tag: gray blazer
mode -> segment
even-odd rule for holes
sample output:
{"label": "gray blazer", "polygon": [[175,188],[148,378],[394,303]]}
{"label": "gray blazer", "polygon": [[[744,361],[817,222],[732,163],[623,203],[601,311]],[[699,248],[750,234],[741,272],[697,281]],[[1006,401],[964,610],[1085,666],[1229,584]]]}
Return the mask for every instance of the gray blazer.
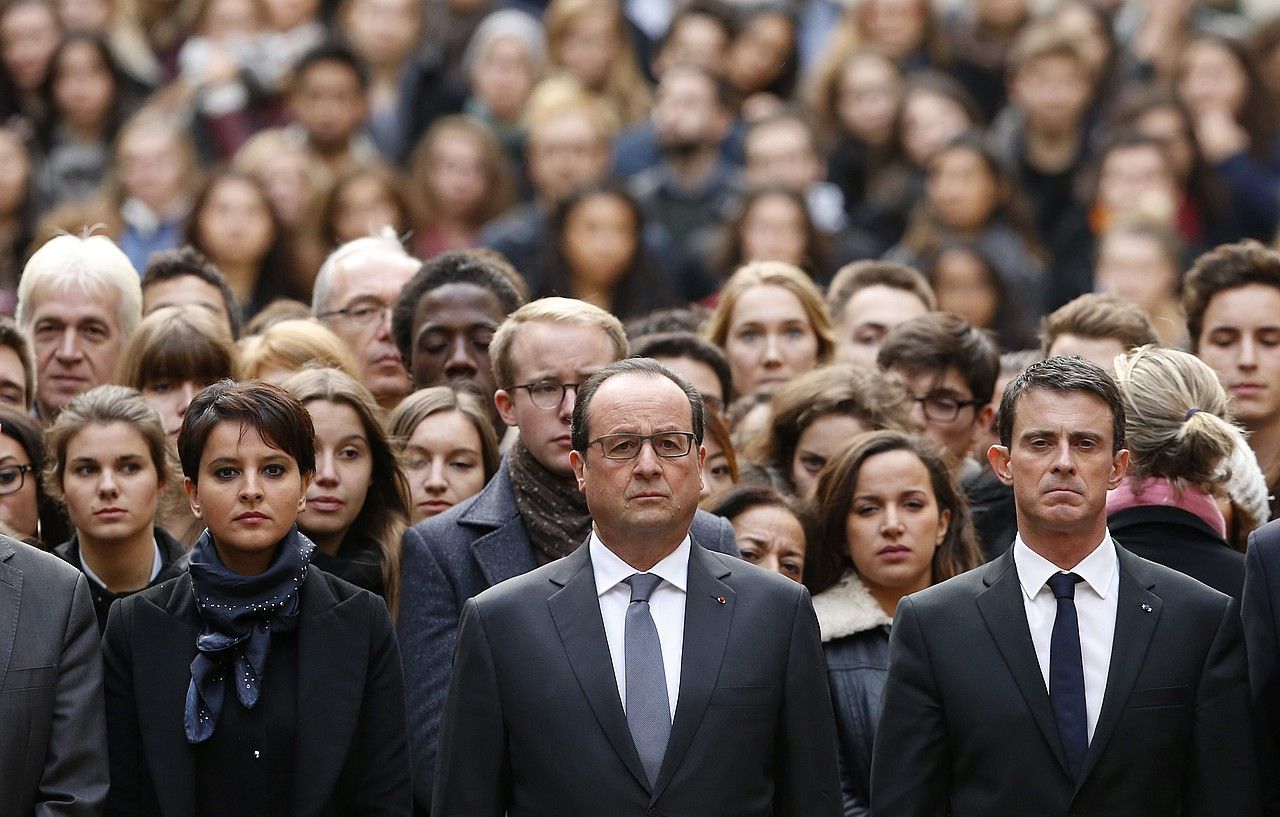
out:
{"label": "gray blazer", "polygon": [[98,627],[87,583],[79,571],[59,558],[5,536],[0,536],[0,817],[99,815],[109,787]]}
{"label": "gray blazer", "polygon": [[[401,597],[396,627],[403,659],[416,806],[425,811],[430,804],[440,718],[451,676],[454,648],[463,605],[470,598],[507,579],[527,573],[538,565],[517,507],[506,459],[482,492],[446,511],[407,530],[403,539]],[[729,521],[698,511],[692,526],[692,536],[709,549],[739,556]]]}
{"label": "gray blazer", "polygon": [[807,591],[801,585],[750,564],[700,547],[695,539],[689,555],[682,661],[678,700],[664,759],[653,786],[645,775],[624,715],[602,620],[588,545],[566,557],[486,591],[464,605],[453,678],[442,720],[439,762],[431,812],[434,817],[642,817],[662,814],[746,817],[838,817],[840,809],[835,730],[816,618]]}

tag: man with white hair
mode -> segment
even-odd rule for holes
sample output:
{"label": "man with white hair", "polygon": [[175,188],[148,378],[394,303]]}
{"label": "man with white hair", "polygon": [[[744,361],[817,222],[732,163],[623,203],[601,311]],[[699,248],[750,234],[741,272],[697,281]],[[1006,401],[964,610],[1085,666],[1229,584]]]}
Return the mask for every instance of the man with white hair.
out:
{"label": "man with white hair", "polygon": [[84,238],[62,234],[46,242],[27,262],[19,285],[16,318],[19,326],[31,341],[36,365],[36,415],[46,426],[72,398],[97,386],[111,382],[126,339],[140,321],[142,299],[139,275],[126,256],[108,237],[97,235]]}
{"label": "man with white hair", "polygon": [[405,251],[393,232],[389,228],[384,234],[356,239],[343,245],[329,255],[318,272],[313,288],[312,315],[322,322],[347,344],[361,365],[363,382],[383,408],[390,409],[413,390],[410,379],[392,335],[391,320],[392,307],[404,286],[422,265]]}

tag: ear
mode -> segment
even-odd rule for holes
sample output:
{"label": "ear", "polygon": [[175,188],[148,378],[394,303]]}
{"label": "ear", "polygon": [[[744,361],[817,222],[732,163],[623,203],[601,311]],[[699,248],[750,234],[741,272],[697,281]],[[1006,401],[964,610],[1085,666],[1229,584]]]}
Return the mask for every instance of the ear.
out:
{"label": "ear", "polygon": [[988,449],[987,458],[993,472],[1002,483],[1011,486],[1013,481],[1010,466],[1010,452],[1008,448],[1002,445],[993,445]]}
{"label": "ear", "polygon": [[1113,456],[1113,466],[1110,478],[1108,484],[1109,489],[1114,489],[1118,487],[1125,477],[1130,461],[1130,453],[1128,449],[1121,449]]}
{"label": "ear", "polygon": [[494,395],[494,404],[499,416],[506,425],[512,427],[517,427],[518,423],[514,411],[513,395],[505,389],[498,389]]}
{"label": "ear", "polygon": [[301,477],[302,494],[299,500],[298,507],[298,511],[301,512],[305,509],[306,503],[306,497],[310,485],[314,478],[314,473],[303,473]]}
{"label": "ear", "polygon": [[951,510],[947,509],[940,512],[939,523],[939,527],[935,542],[935,546],[940,546],[948,533],[952,515]]}
{"label": "ear", "polygon": [[196,518],[202,518],[200,506],[197,496],[197,486],[189,477],[184,477],[183,486],[184,491],[187,495],[191,511]]}
{"label": "ear", "polygon": [[707,453],[705,446],[701,445],[698,448],[698,470],[700,490],[706,488],[705,471],[705,464]]}
{"label": "ear", "polygon": [[571,467],[575,477],[579,491],[585,491],[585,473],[586,463],[584,458],[577,450],[571,450],[569,455]]}
{"label": "ear", "polygon": [[990,429],[997,409],[995,403],[990,403],[980,408],[975,415],[975,430],[985,430]]}

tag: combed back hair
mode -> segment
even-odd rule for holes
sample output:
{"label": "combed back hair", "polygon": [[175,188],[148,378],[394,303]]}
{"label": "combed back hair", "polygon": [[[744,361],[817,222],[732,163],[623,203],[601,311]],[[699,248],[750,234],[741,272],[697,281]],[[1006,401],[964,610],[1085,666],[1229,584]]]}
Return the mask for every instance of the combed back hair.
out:
{"label": "combed back hair", "polygon": [[72,438],[88,427],[122,423],[137,431],[146,443],[151,460],[163,489],[173,477],[175,471],[162,419],[136,389],[117,385],[101,385],[77,396],[65,406],[45,433],[46,459],[44,469],[44,486],[49,495],[59,501],[65,501],[62,489],[69,443]]}
{"label": "combed back hair", "polygon": [[655,378],[665,378],[676,384],[684,393],[689,403],[692,422],[692,431],[698,445],[702,444],[704,433],[704,414],[701,396],[695,388],[682,376],[650,358],[629,358],[616,361],[590,376],[579,388],[572,416],[571,439],[574,449],[585,458],[591,437],[589,425],[589,413],[595,394],[603,384],[613,377],[621,375],[637,374]]}
{"label": "combed back hair", "polygon": [[421,264],[406,251],[392,227],[386,225],[376,234],[346,242],[330,253],[321,265],[314,281],[312,293],[311,313],[314,317],[331,308],[330,299],[334,274],[349,264],[361,263],[373,256],[385,257],[388,264],[401,265],[417,269]]}
{"label": "combed back hair", "polygon": [[945,536],[935,552],[931,564],[931,583],[937,584],[981,564],[983,560],[977,545],[967,501],[943,452],[936,443],[920,435],[894,430],[877,430],[854,436],[846,448],[829,462],[820,475],[811,505],[813,513],[812,528],[805,559],[804,584],[815,595],[835,585],[847,571],[854,569],[847,529],[861,469],[867,460],[879,454],[907,450],[921,461],[928,472],[939,513],[950,511],[950,518]]}
{"label": "combed back hair", "polygon": [[453,251],[440,254],[423,264],[402,290],[393,308],[392,317],[393,338],[406,364],[411,360],[415,316],[419,303],[428,292],[450,284],[465,284],[490,292],[497,300],[503,312],[509,315],[525,304],[525,299],[506,272],[488,256],[470,251]]}
{"label": "combed back hair", "polygon": [[257,378],[264,369],[272,367],[287,370],[297,370],[310,363],[336,368],[354,378],[359,379],[360,368],[350,348],[328,328],[307,319],[289,319],[273,324],[259,335],[251,335],[241,340],[238,346],[239,379]]}
{"label": "combed back hair", "polygon": [[801,436],[813,422],[825,416],[844,415],[857,420],[869,430],[888,429],[907,431],[913,426],[910,416],[911,403],[906,391],[897,380],[883,373],[853,363],[833,363],[797,376],[779,388],[772,400],[771,420],[753,460],[774,468],[789,485],[793,458]]}
{"label": "combed back hair", "polygon": [[8,316],[0,316],[0,347],[6,347],[12,349],[17,356],[23,369],[26,404],[28,410],[33,409],[35,398],[35,372],[33,356],[31,345],[27,337],[19,328],[16,322]]}
{"label": "combed back hair", "polygon": [[598,329],[606,335],[613,346],[617,360],[629,356],[630,346],[621,323],[615,316],[587,302],[565,297],[547,297],[525,304],[509,314],[494,334],[489,349],[495,384],[500,389],[508,389],[515,385],[512,356],[512,347],[521,327],[530,323],[564,324],[574,326]]}
{"label": "combed back hair", "polygon": [[900,368],[910,373],[927,372],[943,373],[954,366],[971,391],[973,398],[988,401],[992,399],[999,371],[999,350],[990,333],[975,327],[965,320],[950,313],[934,312],[902,322],[887,334],[878,352],[877,363],[881,369]]}
{"label": "combed back hair", "polygon": [[265,443],[283,452],[294,459],[303,475],[314,474],[316,469],[314,427],[309,413],[303,405],[285,389],[266,381],[254,380],[239,383],[226,379],[205,388],[190,403],[178,436],[178,452],[184,476],[198,484],[200,476],[199,465],[209,436],[219,423],[228,422],[257,432]]}
{"label": "combed back hair", "polygon": [[894,262],[871,260],[848,263],[839,269],[828,287],[826,301],[828,309],[835,323],[839,325],[848,303],[857,292],[872,286],[882,286],[911,293],[917,297],[929,312],[937,311],[937,301],[935,293],[923,274],[913,268]]}
{"label": "combed back hair", "polygon": [[1138,305],[1113,295],[1100,293],[1087,293],[1076,298],[1053,312],[1043,320],[1040,333],[1042,355],[1047,356],[1054,342],[1063,334],[1093,339],[1113,339],[1119,341],[1126,351],[1140,346],[1159,343],[1159,338],[1147,313]]}
{"label": "combed back hair", "polygon": [[409,523],[410,489],[384,427],[382,411],[367,388],[356,379],[338,370],[330,368],[307,368],[290,377],[281,386],[306,407],[313,402],[327,402],[351,408],[358,417],[370,450],[372,469],[368,490],[361,508],[350,528],[375,541],[381,556],[382,573],[388,606],[393,615],[397,609],[400,584],[401,538]]}
{"label": "combed back hair", "polygon": [[1005,352],[1000,355],[999,377],[1008,380],[1023,372],[1029,366],[1043,359],[1043,355],[1037,350],[1018,350],[1020,351]]}
{"label": "combed back hair", "polygon": [[481,444],[481,456],[486,484],[496,473],[501,459],[497,436],[488,413],[478,396],[467,390],[459,390],[447,385],[419,389],[403,399],[389,414],[387,424],[389,437],[398,454],[403,455],[415,430],[426,418],[439,413],[459,412],[475,428]]}
{"label": "combed back hair", "polygon": [[721,291],[719,301],[704,330],[704,336],[719,348],[725,348],[734,309],[738,300],[746,291],[759,286],[775,286],[786,290],[797,298],[817,339],[817,361],[820,365],[830,359],[835,347],[836,338],[831,319],[821,294],[813,280],[800,269],[790,264],[776,261],[750,262],[738,269],[727,281]]}
{"label": "combed back hair", "polygon": [[243,324],[243,316],[240,306],[220,270],[202,253],[189,245],[174,249],[155,252],[150,257],[141,278],[141,288],[144,293],[148,287],[154,284],[182,277],[195,277],[218,289],[228,312],[232,337],[236,340],[240,335]]}
{"label": "combed back hair", "polygon": [[1280,254],[1257,241],[1251,239],[1232,244],[1222,245],[1201,255],[1195,262],[1183,281],[1183,307],[1186,314],[1192,352],[1198,352],[1203,330],[1204,315],[1212,299],[1220,292],[1256,284],[1267,286],[1280,290]]}
{"label": "combed back hair", "polygon": [[1096,364],[1076,356],[1058,356],[1034,363],[1007,384],[1000,399],[997,423],[1001,445],[1011,447],[1018,401],[1025,395],[1033,391],[1050,391],[1060,393],[1081,392],[1095,396],[1111,409],[1112,451],[1117,452],[1126,446],[1126,418],[1124,404],[1118,388],[1110,375]]}
{"label": "combed back hair", "polygon": [[123,334],[127,337],[140,321],[142,299],[138,273],[118,246],[104,235],[93,235],[83,238],[63,234],[55,237],[36,250],[27,262],[18,285],[16,320],[21,327],[30,327],[35,305],[33,301],[42,297],[55,297],[79,288],[94,297],[104,298],[114,293],[118,298],[117,316]]}
{"label": "combed back hair", "polygon": [[127,342],[121,354],[115,382],[140,390],[163,381],[192,381],[209,384],[235,374],[236,360],[235,346],[225,324],[219,317],[200,307],[188,305],[161,308],[144,318]]}
{"label": "combed back hair", "polygon": [[733,400],[732,376],[728,361],[721,349],[695,334],[688,332],[672,332],[661,334],[653,334],[642,337],[632,342],[632,357],[639,357],[677,359],[689,359],[703,364],[712,369],[720,385],[726,406]]}
{"label": "combed back hair", "polygon": [[1115,380],[1123,399],[1128,425],[1126,447],[1132,452],[1128,474],[1136,482],[1149,477],[1169,478],[1182,486],[1189,484],[1211,490],[1224,481],[1227,475],[1221,466],[1231,455],[1238,440],[1244,439],[1242,431],[1230,422],[1229,398],[1212,368],[1191,354],[1173,349],[1144,346],[1132,350],[1115,361]]}

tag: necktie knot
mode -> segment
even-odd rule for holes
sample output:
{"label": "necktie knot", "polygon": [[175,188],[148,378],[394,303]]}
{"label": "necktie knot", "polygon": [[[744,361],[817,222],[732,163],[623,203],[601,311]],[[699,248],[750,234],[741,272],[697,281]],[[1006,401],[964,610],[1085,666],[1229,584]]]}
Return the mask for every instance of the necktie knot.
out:
{"label": "necktie knot", "polygon": [[637,573],[623,580],[630,585],[631,591],[630,602],[642,601],[647,603],[650,597],[658,585],[662,582],[662,578],[656,574],[646,573]]}
{"label": "necktie knot", "polygon": [[1056,599],[1074,599],[1075,584],[1084,580],[1076,573],[1067,573],[1059,572],[1048,578],[1046,583],[1053,593]]}

